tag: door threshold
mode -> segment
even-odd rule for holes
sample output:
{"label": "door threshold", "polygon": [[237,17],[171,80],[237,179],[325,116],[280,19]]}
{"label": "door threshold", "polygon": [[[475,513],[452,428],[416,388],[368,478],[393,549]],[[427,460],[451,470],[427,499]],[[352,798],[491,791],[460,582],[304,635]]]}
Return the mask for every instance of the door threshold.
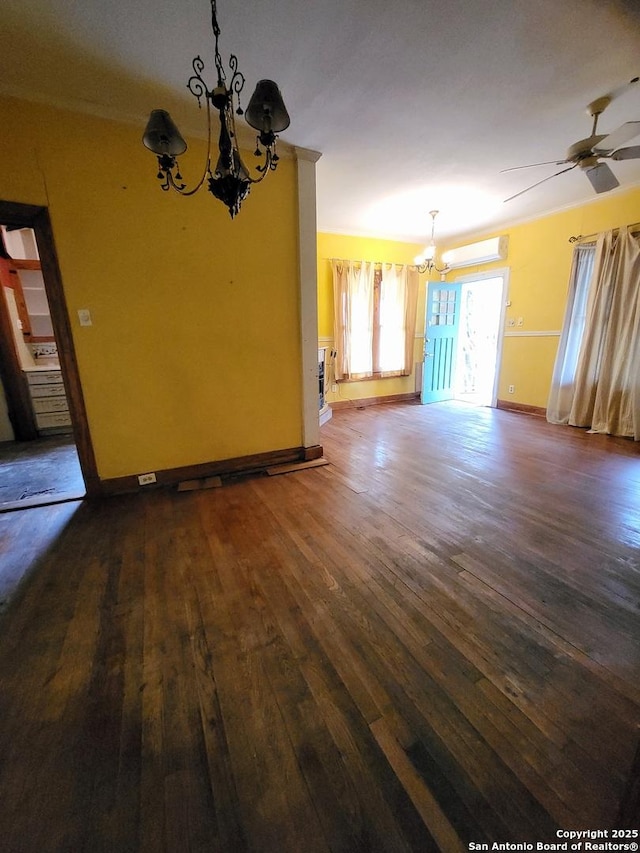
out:
{"label": "door threshold", "polygon": [[10,512],[76,501],[80,501],[86,498],[86,491],[74,491],[72,492],[61,493],[57,495],[35,496],[21,500],[0,503],[0,514]]}

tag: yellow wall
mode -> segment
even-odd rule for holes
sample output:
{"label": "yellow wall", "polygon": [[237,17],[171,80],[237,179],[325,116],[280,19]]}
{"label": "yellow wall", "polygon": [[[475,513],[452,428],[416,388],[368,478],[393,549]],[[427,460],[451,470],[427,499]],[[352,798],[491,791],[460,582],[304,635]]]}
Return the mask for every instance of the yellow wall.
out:
{"label": "yellow wall", "polygon": [[[401,264],[411,264],[424,245],[403,242],[325,233],[318,233],[318,300],[319,346],[331,348],[333,344],[333,288],[331,258],[377,261]],[[412,376],[352,382],[340,382],[337,392],[327,391],[328,402],[355,400],[415,392],[415,367]],[[424,329],[425,288],[424,277],[421,277],[418,301],[416,336],[422,335]],[[422,361],[423,337],[415,338],[414,364]],[[330,368],[328,385],[330,390],[333,374]]]}
{"label": "yellow wall", "polygon": [[[283,157],[277,172],[254,189],[234,222],[222,204],[204,190],[189,199],[162,192],[156,179],[155,157],[141,146],[142,126],[127,125],[10,99],[0,99],[3,127],[0,143],[0,200],[47,205],[51,218],[100,478],[107,478],[213,461],[302,445],[302,421],[296,169],[293,161]],[[202,142],[194,142],[181,161],[183,177],[192,184],[201,167]],[[77,310],[89,308],[93,326],[79,327]]]}
{"label": "yellow wall", "polygon": [[[553,367],[559,339],[559,334],[541,335],[531,333],[558,332],[562,329],[573,248],[569,241],[570,236],[588,235],[627,224],[640,222],[640,186],[626,191],[607,194],[584,206],[563,211],[529,222],[465,239],[465,244],[500,234],[509,235],[508,259],[500,262],[457,270],[449,274],[448,280],[475,272],[484,272],[502,266],[510,269],[509,296],[510,305],[507,309],[504,345],[500,372],[498,398],[512,402],[546,408]],[[520,317],[523,321],[522,326],[508,326],[510,318],[517,323]],[[509,384],[514,386],[514,394],[508,392]],[[453,247],[458,244],[443,246],[443,251]]]}

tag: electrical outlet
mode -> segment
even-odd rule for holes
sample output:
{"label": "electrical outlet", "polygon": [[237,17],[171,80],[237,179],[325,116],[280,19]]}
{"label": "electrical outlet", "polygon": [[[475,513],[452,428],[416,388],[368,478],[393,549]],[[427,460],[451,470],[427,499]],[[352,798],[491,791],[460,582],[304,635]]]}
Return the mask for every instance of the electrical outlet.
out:
{"label": "electrical outlet", "polygon": [[515,327],[515,324],[516,322],[514,318],[509,318],[507,321],[507,326],[510,327]]}
{"label": "electrical outlet", "polygon": [[512,384],[511,383],[508,387],[508,393],[513,394],[515,390],[515,386]]}
{"label": "electrical outlet", "polygon": [[156,483],[156,475],[153,471],[149,473],[143,474],[138,476],[138,481],[140,485],[147,485]]}
{"label": "electrical outlet", "polygon": [[524,321],[523,317],[518,317],[517,322],[517,326],[521,327],[524,323]]}
{"label": "electrical outlet", "polygon": [[335,383],[331,385],[331,390],[334,394],[335,393],[338,391],[338,387]]}

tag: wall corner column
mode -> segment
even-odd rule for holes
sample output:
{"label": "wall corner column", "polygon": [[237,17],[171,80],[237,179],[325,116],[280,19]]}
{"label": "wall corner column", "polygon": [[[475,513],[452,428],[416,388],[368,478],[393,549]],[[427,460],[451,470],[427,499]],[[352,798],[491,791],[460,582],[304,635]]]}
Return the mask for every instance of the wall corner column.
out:
{"label": "wall corner column", "polygon": [[302,432],[302,443],[305,448],[319,445],[320,437],[319,427],[318,386],[318,321],[317,298],[317,231],[316,208],[316,174],[315,165],[322,154],[308,149],[295,147],[294,151],[297,167],[300,301],[300,330],[301,338],[303,427]]}

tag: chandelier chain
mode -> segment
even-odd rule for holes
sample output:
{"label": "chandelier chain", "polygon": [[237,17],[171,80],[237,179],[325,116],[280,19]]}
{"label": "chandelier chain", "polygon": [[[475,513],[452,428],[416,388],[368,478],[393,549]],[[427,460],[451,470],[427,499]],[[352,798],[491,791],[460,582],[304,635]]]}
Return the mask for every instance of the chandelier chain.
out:
{"label": "chandelier chain", "polygon": [[214,36],[215,45],[214,52],[215,63],[218,73],[218,85],[222,85],[225,83],[226,79],[224,68],[219,50],[219,38],[221,33],[217,18],[217,11],[216,0],[211,0],[211,7],[212,29]]}

